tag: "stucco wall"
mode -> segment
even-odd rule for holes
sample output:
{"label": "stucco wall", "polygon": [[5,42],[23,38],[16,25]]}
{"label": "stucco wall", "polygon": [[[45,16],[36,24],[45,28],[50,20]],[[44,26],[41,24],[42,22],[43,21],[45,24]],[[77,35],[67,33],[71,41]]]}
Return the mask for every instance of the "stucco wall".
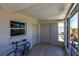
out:
{"label": "stucco wall", "polygon": [[[0,9],[0,55],[6,55],[8,52],[12,47],[11,45],[11,41],[21,40],[25,38],[29,40],[27,41],[30,41],[32,47],[33,42],[33,38],[31,37],[33,37],[32,32],[33,34],[32,29],[32,25],[34,24],[38,24],[39,27],[39,24],[37,20],[28,16],[21,13],[13,13],[9,11],[6,9]],[[25,22],[27,25],[27,35],[18,36],[17,38],[15,37],[11,38],[10,35],[10,20],[18,21],[21,22]]]}

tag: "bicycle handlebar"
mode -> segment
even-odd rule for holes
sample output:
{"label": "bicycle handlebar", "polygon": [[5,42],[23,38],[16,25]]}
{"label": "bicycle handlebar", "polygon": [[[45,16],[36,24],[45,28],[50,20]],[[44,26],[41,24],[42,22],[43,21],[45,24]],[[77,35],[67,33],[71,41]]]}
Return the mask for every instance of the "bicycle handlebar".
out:
{"label": "bicycle handlebar", "polygon": [[13,42],[11,43],[13,44],[17,44],[21,42],[27,41],[27,39],[22,39],[24,40]]}
{"label": "bicycle handlebar", "polygon": [[19,46],[21,46],[25,44],[25,43],[18,45],[19,43],[24,42],[26,41],[27,43],[27,39],[22,39],[24,40],[13,42],[12,43],[12,44],[18,47]]}
{"label": "bicycle handlebar", "polygon": [[28,40],[25,39],[22,40],[23,42]]}
{"label": "bicycle handlebar", "polygon": [[16,42],[12,42],[12,44],[17,44],[21,42],[22,41],[18,41]]}

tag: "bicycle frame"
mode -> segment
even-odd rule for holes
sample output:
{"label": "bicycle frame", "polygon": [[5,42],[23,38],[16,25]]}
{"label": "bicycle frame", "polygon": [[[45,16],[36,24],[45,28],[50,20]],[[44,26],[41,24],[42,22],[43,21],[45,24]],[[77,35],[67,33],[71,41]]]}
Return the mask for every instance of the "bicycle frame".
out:
{"label": "bicycle frame", "polygon": [[[28,42],[30,47],[30,43],[25,39],[24,40],[15,42],[12,42],[12,47],[13,45],[14,50],[9,53],[8,56],[12,53],[14,53],[14,56],[18,56],[17,53],[20,53],[21,56],[25,54],[25,53],[28,48],[29,47],[25,44],[28,44]],[[24,49],[19,49],[20,46],[24,47],[22,48]],[[19,45],[18,44],[20,43],[23,42],[23,44]]]}

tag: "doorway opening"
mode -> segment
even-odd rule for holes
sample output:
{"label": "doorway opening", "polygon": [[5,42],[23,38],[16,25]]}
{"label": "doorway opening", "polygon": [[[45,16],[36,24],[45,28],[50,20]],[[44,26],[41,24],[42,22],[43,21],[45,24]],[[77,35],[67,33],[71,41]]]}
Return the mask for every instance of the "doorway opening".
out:
{"label": "doorway opening", "polygon": [[58,41],[60,42],[64,42],[64,22],[59,22],[58,25]]}

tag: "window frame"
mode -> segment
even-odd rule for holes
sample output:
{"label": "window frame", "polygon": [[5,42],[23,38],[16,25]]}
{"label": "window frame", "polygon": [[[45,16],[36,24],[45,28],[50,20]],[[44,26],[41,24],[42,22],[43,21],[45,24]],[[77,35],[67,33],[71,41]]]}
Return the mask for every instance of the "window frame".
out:
{"label": "window frame", "polygon": [[[24,22],[15,21],[11,20],[10,23],[10,36],[11,38],[16,37],[17,37],[21,36],[26,35],[26,23]],[[24,30],[24,34],[22,34],[11,36],[12,33],[11,32],[12,28],[14,30]],[[17,25],[17,23],[21,24],[25,24],[24,25],[23,29],[22,27],[18,28],[20,27],[11,27],[11,22],[15,22]]]}

